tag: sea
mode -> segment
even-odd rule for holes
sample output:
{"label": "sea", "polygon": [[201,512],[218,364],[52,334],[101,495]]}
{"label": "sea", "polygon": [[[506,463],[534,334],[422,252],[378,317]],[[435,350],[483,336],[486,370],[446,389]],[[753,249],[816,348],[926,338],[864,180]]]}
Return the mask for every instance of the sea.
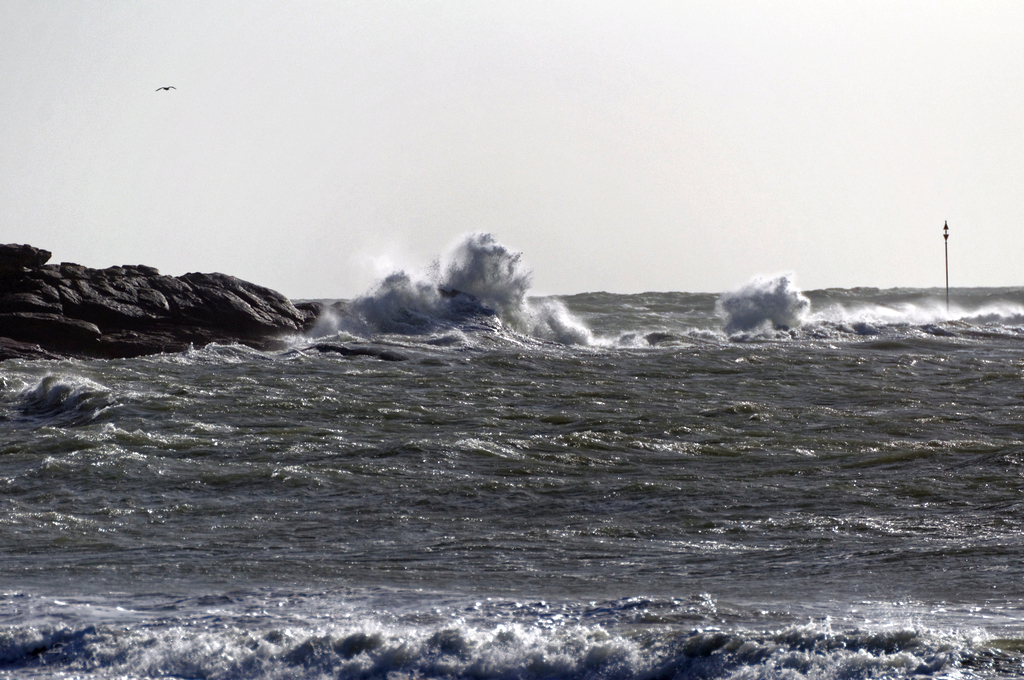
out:
{"label": "sea", "polygon": [[471,234],[422,272],[395,271],[358,298],[328,301],[316,328],[277,352],[216,344],[179,353],[120,360],[0,362],[0,678],[600,680],[958,678],[1024,678],[1024,289],[917,289],[798,289],[794,274],[757,276],[725,293],[664,292],[535,296],[525,258],[487,234]]}

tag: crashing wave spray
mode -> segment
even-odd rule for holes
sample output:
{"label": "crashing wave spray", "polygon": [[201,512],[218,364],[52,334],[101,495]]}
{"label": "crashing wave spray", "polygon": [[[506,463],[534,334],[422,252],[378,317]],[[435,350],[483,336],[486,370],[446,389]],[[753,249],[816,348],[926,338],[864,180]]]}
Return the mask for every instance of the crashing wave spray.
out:
{"label": "crashing wave spray", "polygon": [[438,286],[443,292],[460,291],[471,294],[493,307],[501,317],[517,314],[524,306],[527,294],[532,282],[532,272],[522,260],[521,253],[510,251],[494,240],[490,234],[475,233],[465,237],[452,251],[443,277]]}
{"label": "crashing wave spray", "polygon": [[536,302],[527,298],[533,274],[523,261],[521,253],[510,250],[486,233],[474,233],[464,236],[442,261],[436,261],[423,276],[415,277],[404,271],[391,273],[369,293],[354,299],[336,319],[322,319],[313,335],[320,336],[340,330],[359,333],[376,332],[418,335],[454,327],[466,330],[500,330],[503,326],[533,337],[565,344],[591,344],[591,332],[559,302],[551,300]]}
{"label": "crashing wave spray", "polygon": [[771,329],[785,329],[801,326],[809,313],[811,304],[809,299],[793,284],[793,275],[788,273],[769,278],[760,276],[756,277],[737,290],[725,293],[719,299],[716,304],[716,310],[724,322],[724,330],[728,335],[758,330],[770,325]]}

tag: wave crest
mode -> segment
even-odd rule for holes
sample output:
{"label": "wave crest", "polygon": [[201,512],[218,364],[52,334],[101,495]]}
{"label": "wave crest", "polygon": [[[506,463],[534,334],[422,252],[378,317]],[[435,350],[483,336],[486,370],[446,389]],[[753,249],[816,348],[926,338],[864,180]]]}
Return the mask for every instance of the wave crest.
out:
{"label": "wave crest", "polygon": [[63,425],[80,425],[90,423],[115,404],[107,388],[86,378],[75,376],[48,375],[40,380],[35,386],[22,390],[18,395],[20,403],[19,408],[23,417]]}

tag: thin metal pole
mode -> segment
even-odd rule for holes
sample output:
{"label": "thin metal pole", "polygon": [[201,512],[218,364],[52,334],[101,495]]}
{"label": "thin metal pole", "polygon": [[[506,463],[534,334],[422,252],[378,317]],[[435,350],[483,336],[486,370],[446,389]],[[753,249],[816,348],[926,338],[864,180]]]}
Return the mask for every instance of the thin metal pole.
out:
{"label": "thin metal pole", "polygon": [[947,317],[949,313],[949,279],[948,256],[948,244],[949,232],[948,221],[946,221],[943,230],[945,253],[945,272],[946,294]]}

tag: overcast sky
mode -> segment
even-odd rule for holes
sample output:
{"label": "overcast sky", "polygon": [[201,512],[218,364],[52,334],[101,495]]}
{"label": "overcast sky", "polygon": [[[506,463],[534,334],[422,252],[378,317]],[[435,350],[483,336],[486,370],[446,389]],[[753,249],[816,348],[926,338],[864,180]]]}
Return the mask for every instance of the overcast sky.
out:
{"label": "overcast sky", "polygon": [[801,288],[944,285],[942,227],[949,220],[951,285],[1016,286],[1024,283],[1024,2],[881,1],[729,2],[558,0],[291,1],[229,0],[186,2],[0,0],[0,243],[28,243],[53,251],[53,259],[90,265],[149,264],[168,274],[217,270],[274,288],[294,298],[355,296],[392,268],[426,265],[465,232],[484,231],[524,254],[538,293],[728,290],[759,274],[793,271]]}

